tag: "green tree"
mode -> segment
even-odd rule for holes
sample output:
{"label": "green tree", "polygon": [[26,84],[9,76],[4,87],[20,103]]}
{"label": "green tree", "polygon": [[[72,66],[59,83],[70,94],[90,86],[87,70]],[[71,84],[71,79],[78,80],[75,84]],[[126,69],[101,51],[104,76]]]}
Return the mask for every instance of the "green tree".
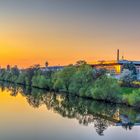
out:
{"label": "green tree", "polygon": [[101,100],[115,102],[119,101],[119,98],[120,88],[116,79],[111,78],[106,76],[102,76],[102,77],[96,80],[92,89],[91,90],[91,96],[92,98]]}
{"label": "green tree", "polygon": [[55,74],[53,76],[54,89],[60,89],[68,92],[69,90],[70,83],[72,82],[72,77],[74,74],[76,70],[76,67],[74,66],[68,66],[66,67],[62,70],[55,72]]}
{"label": "green tree", "polygon": [[75,73],[73,73],[72,78],[72,82],[70,83],[70,87],[69,91],[72,93],[79,94],[81,96],[84,94],[86,94],[86,92],[90,87],[93,83],[93,68],[90,66],[86,64],[81,64],[83,65],[79,65],[76,69]]}
{"label": "green tree", "polygon": [[16,83],[25,85],[26,83],[25,78],[26,80],[26,76],[25,72],[22,71],[19,75],[16,81]]}

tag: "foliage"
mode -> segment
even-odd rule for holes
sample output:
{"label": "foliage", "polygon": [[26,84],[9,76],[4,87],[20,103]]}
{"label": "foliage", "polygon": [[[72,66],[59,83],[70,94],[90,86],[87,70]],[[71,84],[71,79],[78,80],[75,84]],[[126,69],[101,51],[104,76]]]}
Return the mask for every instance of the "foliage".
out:
{"label": "foliage", "polygon": [[116,79],[110,78],[106,76],[102,76],[101,78],[96,80],[94,84],[92,90],[91,88],[92,93],[92,97],[95,99],[103,100],[108,101],[115,102],[119,101],[119,96],[118,96],[120,92],[120,88],[118,84]]}
{"label": "foliage", "polygon": [[140,81],[133,81],[132,84],[133,88],[134,87],[140,88]]}
{"label": "foliage", "polygon": [[128,105],[139,107],[140,107],[140,89],[136,90],[132,90],[134,91],[130,94],[124,94],[123,97],[123,102]]}
{"label": "foliage", "polygon": [[127,62],[129,63],[125,63],[123,66],[123,70],[126,69],[130,70],[132,73],[132,75],[135,75],[136,77],[137,73],[136,67],[133,62]]}
{"label": "foliage", "polygon": [[26,80],[26,76],[25,72],[21,72],[16,81],[16,83],[25,85],[26,83],[25,78]]}
{"label": "foliage", "polygon": [[133,62],[128,62],[124,64],[122,68],[123,71],[129,70],[131,72],[130,77],[131,81],[129,81],[129,84],[128,82],[126,83],[124,80],[124,84],[128,84],[130,85],[132,81],[137,80],[138,73],[137,72],[136,67]]}
{"label": "foliage", "polygon": [[126,86],[130,86],[132,81],[134,81],[135,78],[132,72],[133,71],[127,70],[129,69],[124,69],[120,77],[120,79],[121,79],[123,84]]}
{"label": "foliage", "polygon": [[[0,80],[2,81],[6,81],[11,82],[15,84],[20,84],[29,86],[28,90],[30,90],[32,86],[33,87],[57,91],[63,91],[68,93],[72,95],[72,94],[84,97],[112,102],[119,103],[117,102],[122,102],[129,105],[135,106],[139,106],[140,100],[139,94],[139,90],[132,93],[128,95],[119,93],[121,92],[119,84],[117,80],[107,76],[107,71],[104,69],[97,69],[93,68],[84,61],[79,61],[74,65],[70,65],[66,66],[62,69],[57,71],[52,71],[48,70],[44,71],[40,69],[42,68],[38,64],[31,67],[27,69],[18,69],[17,66],[13,67],[7,66],[7,69],[0,69]],[[134,78],[133,72],[127,69],[124,69],[122,74],[121,77],[122,82],[128,85],[133,82]]]}
{"label": "foliage", "polygon": [[36,75],[38,76],[33,76],[32,81],[32,85],[33,87],[44,88],[48,88],[47,83],[47,78],[46,80],[45,76],[41,75]]}
{"label": "foliage", "polygon": [[69,92],[77,94],[81,96],[84,96],[85,93],[86,95],[87,91],[93,83],[94,82],[93,71],[92,67],[90,67],[90,66],[86,64],[82,64],[81,66],[77,67],[75,72],[72,77],[72,82],[70,83],[70,87]]}
{"label": "foliage", "polygon": [[54,89],[56,89],[63,90],[68,92],[69,90],[70,83],[72,82],[72,78],[76,70],[76,68],[75,67],[70,65],[70,66],[65,67],[63,70],[59,71],[58,71],[53,75],[53,79]]}

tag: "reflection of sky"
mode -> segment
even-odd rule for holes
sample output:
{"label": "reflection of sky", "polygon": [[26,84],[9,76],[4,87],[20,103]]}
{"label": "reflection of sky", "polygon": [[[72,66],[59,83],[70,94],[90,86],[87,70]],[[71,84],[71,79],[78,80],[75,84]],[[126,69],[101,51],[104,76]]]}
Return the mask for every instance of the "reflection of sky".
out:
{"label": "reflection of sky", "polygon": [[140,1],[136,0],[85,0],[30,0],[30,2],[27,0],[22,1],[16,0],[0,0],[0,48],[0,53],[1,65],[5,65],[8,63],[13,64],[17,64],[21,66],[28,66],[34,63],[39,63],[43,64],[45,60],[49,61],[51,65],[56,64],[62,64],[73,63],[79,59],[85,59],[90,62],[94,60],[103,59],[116,59],[115,52],[118,47],[122,50],[121,54],[124,54],[126,58],[138,60],[139,59],[140,45],[140,7]]}
{"label": "reflection of sky", "polygon": [[133,129],[129,131],[130,130],[127,131],[121,127],[108,127],[104,132],[104,136],[99,136],[95,130],[94,125],[95,124],[91,124],[88,126],[84,126],[79,124],[79,123],[76,119],[72,119],[64,118],[59,114],[55,113],[52,112],[54,111],[48,111],[45,105],[42,105],[40,108],[36,109],[30,106],[29,105],[26,100],[26,97],[22,97],[20,94],[15,97],[10,96],[6,91],[2,93],[0,93],[0,139],[5,140],[26,140],[24,139],[31,140],[79,140],[94,140],[92,139],[99,140],[125,140],[123,139],[132,140],[139,140],[140,136],[140,127],[133,127]]}

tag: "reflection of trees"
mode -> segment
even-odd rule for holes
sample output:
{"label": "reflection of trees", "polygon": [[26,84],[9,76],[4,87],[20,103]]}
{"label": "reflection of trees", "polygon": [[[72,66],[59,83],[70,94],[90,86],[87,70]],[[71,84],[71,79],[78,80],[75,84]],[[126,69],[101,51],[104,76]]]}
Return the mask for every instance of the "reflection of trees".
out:
{"label": "reflection of trees", "polygon": [[34,95],[27,95],[26,97],[27,101],[32,107],[37,108],[43,104],[42,100],[41,99],[40,100],[41,96],[38,96],[38,97]]}
{"label": "reflection of trees", "polygon": [[21,87],[20,89],[20,87],[17,87],[13,84],[8,84],[0,82],[2,83],[0,83],[1,89],[3,92],[5,89],[8,93],[10,90],[10,95],[13,96],[17,96],[18,92],[20,92]]}
{"label": "reflection of trees", "polygon": [[96,132],[101,136],[105,135],[103,134],[104,130],[106,130],[110,124],[108,120],[103,119],[99,117],[97,118],[96,119],[94,123],[95,129],[96,127]]}
{"label": "reflection of trees", "polygon": [[[8,84],[0,83],[2,91],[6,90],[11,92],[10,95],[15,96],[19,93],[23,95],[22,96],[26,97],[27,101],[32,107],[37,108],[44,104],[45,105],[49,111],[50,109],[64,117],[73,118],[77,119],[78,120],[80,124],[87,126],[92,123],[93,123],[97,133],[102,136],[105,129],[106,130],[110,125],[114,125],[117,120],[114,120],[114,115],[119,108],[120,113],[123,114],[128,115],[129,119],[133,122],[135,122],[137,115],[137,111],[134,110],[126,107],[121,107],[103,103],[96,102],[91,100],[83,99],[78,97],[66,96],[66,94],[60,94],[52,92],[49,92],[37,89],[31,89],[30,87],[26,87]],[[126,125],[122,124],[123,128],[127,129],[131,129],[132,127],[132,123],[128,125]]]}

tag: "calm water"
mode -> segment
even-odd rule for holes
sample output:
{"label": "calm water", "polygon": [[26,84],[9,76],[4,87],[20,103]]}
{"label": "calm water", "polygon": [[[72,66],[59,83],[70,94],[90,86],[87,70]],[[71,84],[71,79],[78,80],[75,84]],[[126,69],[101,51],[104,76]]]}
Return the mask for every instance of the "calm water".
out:
{"label": "calm water", "polygon": [[103,104],[98,102],[93,101],[76,97],[65,96],[64,94],[49,93],[45,91],[34,89],[31,90],[20,87],[16,87],[6,84],[1,84],[0,99],[0,140],[126,140],[140,140],[140,111],[136,110],[123,106],[115,106],[107,104]]}

